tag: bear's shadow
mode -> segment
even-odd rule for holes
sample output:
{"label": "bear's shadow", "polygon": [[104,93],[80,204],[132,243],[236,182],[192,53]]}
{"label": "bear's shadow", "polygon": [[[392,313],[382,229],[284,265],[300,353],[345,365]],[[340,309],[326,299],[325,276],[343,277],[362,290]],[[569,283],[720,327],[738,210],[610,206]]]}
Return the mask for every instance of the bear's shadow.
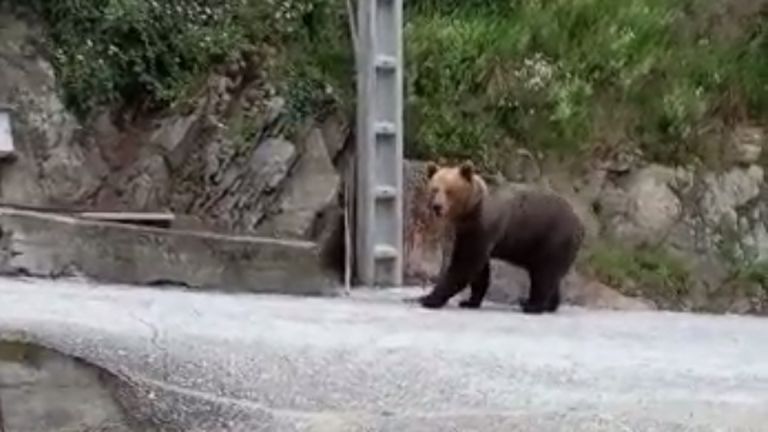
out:
{"label": "bear's shadow", "polygon": [[[480,308],[461,308],[458,303],[466,299],[464,296],[458,295],[441,309],[446,310],[473,311],[477,311],[481,310],[488,311],[500,311],[507,312],[512,311],[517,312],[521,312],[521,307],[517,301],[508,304],[489,300],[484,301]],[[420,296],[411,296],[402,298],[402,302],[408,305],[416,307],[421,307],[418,302]]]}

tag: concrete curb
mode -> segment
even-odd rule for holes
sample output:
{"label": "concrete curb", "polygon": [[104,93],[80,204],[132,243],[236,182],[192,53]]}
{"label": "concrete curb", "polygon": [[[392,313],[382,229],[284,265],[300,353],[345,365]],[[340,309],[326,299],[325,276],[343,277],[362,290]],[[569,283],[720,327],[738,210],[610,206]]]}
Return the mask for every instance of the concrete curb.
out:
{"label": "concrete curb", "polygon": [[82,277],[102,282],[140,285],[175,284],[200,289],[306,295],[334,295],[340,292],[340,284],[332,271],[323,266],[318,245],[311,242],[221,235],[212,233],[173,230],[85,220],[67,216],[6,208],[0,208],[0,274],[45,277]]}

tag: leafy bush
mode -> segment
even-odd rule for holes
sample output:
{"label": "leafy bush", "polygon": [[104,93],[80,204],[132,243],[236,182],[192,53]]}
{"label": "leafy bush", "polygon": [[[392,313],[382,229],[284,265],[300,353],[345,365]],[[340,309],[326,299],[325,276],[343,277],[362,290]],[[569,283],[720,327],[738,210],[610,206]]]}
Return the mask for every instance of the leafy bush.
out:
{"label": "leafy bush", "polygon": [[160,102],[173,99],[192,76],[214,62],[223,60],[243,36],[231,23],[233,6],[224,1],[214,2],[201,0],[185,1],[114,0],[110,1],[41,0],[39,4],[43,15],[50,27],[54,61],[67,104],[81,114],[87,112],[96,105],[119,101],[136,102],[148,96]]}
{"label": "leafy bush", "polygon": [[591,248],[586,255],[585,260],[586,270],[598,279],[628,294],[651,299],[661,305],[679,307],[692,288],[693,278],[684,261],[660,246],[653,247],[649,246],[634,248],[608,243],[600,243]]}
{"label": "leafy bush", "polygon": [[[764,20],[743,31],[743,38],[720,40],[693,21],[692,12],[706,9],[706,0],[624,0],[517,0],[416,0],[406,2],[406,121],[409,155],[421,157],[469,157],[491,168],[502,166],[513,147],[584,154],[629,143],[640,147],[653,159],[675,162],[695,155],[703,125],[715,118],[730,119],[733,115],[768,121],[768,26]],[[167,105],[216,64],[238,54],[247,46],[271,45],[277,52],[272,76],[297,120],[328,105],[354,107],[353,60],[344,0],[32,0],[50,27],[52,53],[66,103],[83,115],[95,106],[112,103]]]}
{"label": "leafy bush", "polygon": [[494,0],[448,1],[425,0],[408,3],[407,42],[409,109],[414,115],[412,154],[429,157],[440,155],[471,158],[492,165],[502,163],[511,146],[523,146],[534,149],[577,152],[591,150],[590,146],[617,145],[621,139],[641,146],[652,159],[675,160],[691,157],[701,125],[716,113],[726,94],[737,94],[752,116],[764,118],[768,110],[766,24],[758,23],[756,30],[735,41],[721,42],[692,25],[687,11],[703,7],[698,0],[664,1],[568,0],[503,2]]}
{"label": "leafy bush", "polygon": [[[324,79],[329,56],[337,69],[346,59],[338,54],[340,50],[350,51],[343,43],[345,34],[340,35],[335,29],[346,22],[318,22],[319,20],[338,19],[337,11],[343,12],[340,1],[283,0],[36,0],[35,6],[48,23],[54,61],[66,103],[80,114],[87,114],[94,106],[119,102],[131,104],[145,102],[161,107],[174,100],[198,77],[206,73],[215,64],[229,60],[250,45],[269,44],[289,61],[291,48],[304,55],[297,67],[284,66],[288,76],[296,70],[312,70],[315,78]],[[326,52],[316,49],[306,49],[329,40],[330,33],[336,46]]]}

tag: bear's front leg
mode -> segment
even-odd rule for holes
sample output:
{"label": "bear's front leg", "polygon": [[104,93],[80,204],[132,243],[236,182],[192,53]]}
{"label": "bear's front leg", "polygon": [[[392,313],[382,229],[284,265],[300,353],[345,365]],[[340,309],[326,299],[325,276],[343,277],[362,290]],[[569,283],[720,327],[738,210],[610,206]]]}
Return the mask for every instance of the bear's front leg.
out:
{"label": "bear's front leg", "polygon": [[431,292],[418,298],[419,303],[426,308],[436,309],[445,306],[452,297],[463,289],[466,284],[462,284],[455,275],[451,275],[450,268],[439,280]]}
{"label": "bear's front leg", "polygon": [[[477,279],[490,259],[488,248],[486,244],[478,241],[478,237],[474,234],[457,236],[456,243],[453,249],[449,265],[431,292],[419,299],[420,304],[427,308],[442,308],[454,296],[464,289],[469,283]],[[473,292],[479,292],[474,288]],[[479,296],[481,301],[483,296]]]}
{"label": "bear's front leg", "polygon": [[430,293],[419,298],[418,300],[421,305],[426,308],[435,309],[442,308],[448,302],[450,298],[446,298],[435,294],[434,291]]}
{"label": "bear's front leg", "polygon": [[470,285],[471,289],[471,293],[469,298],[460,302],[459,306],[463,308],[475,309],[480,308],[481,305],[490,283],[490,262],[486,262],[479,274],[472,280]]}

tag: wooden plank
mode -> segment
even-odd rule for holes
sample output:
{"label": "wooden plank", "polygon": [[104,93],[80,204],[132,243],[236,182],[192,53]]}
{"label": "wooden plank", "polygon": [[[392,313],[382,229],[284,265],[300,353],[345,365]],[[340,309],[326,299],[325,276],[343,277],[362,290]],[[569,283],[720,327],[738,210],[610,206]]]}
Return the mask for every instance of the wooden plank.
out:
{"label": "wooden plank", "polygon": [[150,212],[92,211],[81,209],[61,207],[41,206],[10,203],[0,201],[0,208],[6,208],[56,214],[60,214],[89,220],[143,225],[169,228],[176,219],[176,215],[169,212]]}
{"label": "wooden plank", "polygon": [[84,219],[110,222],[123,223],[155,226],[169,228],[175,219],[175,215],[171,213],[131,212],[80,212],[74,216]]}
{"label": "wooden plank", "polygon": [[137,212],[81,212],[77,216],[88,219],[109,220],[156,220],[173,221],[175,218],[174,214],[170,213]]}

